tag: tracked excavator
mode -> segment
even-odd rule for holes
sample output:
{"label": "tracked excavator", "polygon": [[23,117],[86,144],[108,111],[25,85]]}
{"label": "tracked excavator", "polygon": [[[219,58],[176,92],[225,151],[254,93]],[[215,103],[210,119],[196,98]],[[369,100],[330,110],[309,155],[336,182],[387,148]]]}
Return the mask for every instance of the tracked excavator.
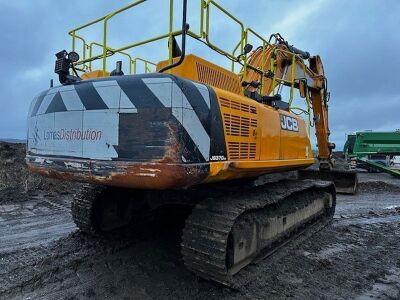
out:
{"label": "tracked excavator", "polygon": [[[234,18],[213,0],[201,1],[200,33],[192,32],[186,20],[187,2],[183,0],[182,29],[158,37],[168,39],[168,59],[156,63],[156,71],[125,75],[120,60],[112,72],[107,71],[106,60],[115,55],[127,55],[131,65],[134,61],[126,51],[153,40],[148,40],[116,49],[107,45],[106,34],[102,43],[89,43],[77,33],[82,29],[103,21],[105,33],[109,19],[148,1],[139,1],[71,31],[74,51],[79,40],[83,45],[83,58],[75,51],[58,52],[55,66],[61,85],[47,89],[35,97],[30,107],[28,119],[27,164],[32,172],[58,179],[85,183],[72,202],[72,217],[81,231],[95,236],[132,224],[136,218],[161,206],[170,204],[187,205],[193,208],[183,230],[181,251],[185,265],[200,277],[229,285],[240,270],[269,251],[276,249],[299,231],[306,230],[317,222],[329,221],[335,210],[336,192],[356,193],[357,178],[354,173],[334,170],[332,151],[335,145],[329,142],[327,80],[320,57],[298,49],[291,45],[278,33],[266,40],[249,28],[242,27],[240,43],[233,52],[224,51],[210,41],[210,8],[217,9]],[[301,171],[315,164],[306,121],[296,112],[290,100],[286,102],[278,92],[283,85],[298,92],[309,108],[300,111],[308,114],[315,129],[318,146],[318,169]],[[186,53],[186,38],[199,41],[242,67],[238,74],[195,55]],[[260,46],[255,49],[247,40],[251,33],[259,39]],[[103,53],[92,55],[92,45],[99,45]],[[102,69],[94,70],[91,64],[96,61],[102,62]],[[170,0],[170,19],[175,6]],[[176,39],[179,35],[182,41],[180,47]]]}

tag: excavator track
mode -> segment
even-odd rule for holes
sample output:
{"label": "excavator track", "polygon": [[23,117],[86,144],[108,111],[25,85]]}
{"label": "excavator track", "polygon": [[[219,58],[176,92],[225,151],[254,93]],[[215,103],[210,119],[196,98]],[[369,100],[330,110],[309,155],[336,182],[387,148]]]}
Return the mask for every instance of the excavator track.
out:
{"label": "excavator track", "polygon": [[218,199],[207,199],[197,205],[193,210],[191,216],[187,219],[182,238],[182,255],[186,267],[204,279],[215,281],[228,286],[235,286],[234,276],[238,271],[258,258],[268,255],[298,232],[304,231],[312,223],[321,218],[328,219],[333,216],[335,208],[335,189],[333,184],[329,182],[307,181],[287,181],[264,185],[253,190],[224,196]]}
{"label": "excavator track", "polygon": [[83,186],[81,190],[76,194],[75,194],[72,202],[71,209],[72,217],[75,223],[80,230],[91,235],[98,235],[100,232],[99,225],[96,221],[95,216],[95,204],[101,194],[105,188],[103,187],[95,186],[87,184]]}
{"label": "excavator track", "polygon": [[108,232],[110,232],[128,225],[135,216],[135,209],[134,205],[138,203],[138,200],[132,199],[137,191],[133,190],[86,184],[78,193],[76,193],[72,202],[71,211],[74,222],[80,230],[88,234],[96,236],[101,236]]}

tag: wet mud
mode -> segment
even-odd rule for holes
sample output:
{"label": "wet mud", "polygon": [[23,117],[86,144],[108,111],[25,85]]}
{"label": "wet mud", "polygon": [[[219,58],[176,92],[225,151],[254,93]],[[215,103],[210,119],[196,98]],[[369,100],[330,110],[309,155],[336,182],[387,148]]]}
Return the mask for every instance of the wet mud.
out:
{"label": "wet mud", "polygon": [[[358,196],[338,196],[336,211],[333,221],[321,230],[301,236],[269,257],[245,268],[240,275],[246,278],[242,286],[234,290],[198,278],[184,267],[180,253],[181,234],[188,211],[166,210],[157,218],[146,219],[116,236],[104,239],[90,237],[80,232],[73,223],[69,212],[72,195],[78,186],[40,178],[30,178],[22,163],[19,168],[9,167],[16,176],[8,175],[4,162],[4,157],[0,154],[0,206],[0,299],[197,299],[280,299],[291,297],[298,299],[346,299],[350,298],[363,299],[379,298],[384,299],[398,299],[400,295],[400,218],[400,182],[384,174],[360,174],[361,187]],[[21,183],[28,182],[23,188],[17,185]]]}

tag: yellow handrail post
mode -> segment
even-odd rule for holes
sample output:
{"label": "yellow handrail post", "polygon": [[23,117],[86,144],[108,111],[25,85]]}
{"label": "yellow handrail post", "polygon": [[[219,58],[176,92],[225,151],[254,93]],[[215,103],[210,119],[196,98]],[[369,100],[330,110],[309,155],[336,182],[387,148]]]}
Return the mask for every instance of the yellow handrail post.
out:
{"label": "yellow handrail post", "polygon": [[106,70],[107,56],[106,58],[107,50],[107,24],[109,16],[107,16],[104,21],[103,34],[103,49],[102,64],[103,76],[106,76]]}
{"label": "yellow handrail post", "polygon": [[200,32],[200,38],[204,38],[204,29],[203,31],[204,23],[204,14],[205,2],[204,0],[200,0],[200,29],[199,28]]}
{"label": "yellow handrail post", "polygon": [[[241,41],[239,41],[232,52],[232,56],[234,57],[237,50],[240,47]],[[231,63],[231,69],[233,73],[235,69],[235,62],[233,59]]]}
{"label": "yellow handrail post", "polygon": [[246,45],[248,41],[248,38],[247,31],[242,31],[241,36],[241,40],[245,42],[243,43],[242,41],[241,46],[241,58],[243,55],[243,70],[242,79],[246,77],[247,73],[247,54],[243,54],[244,48],[243,44]]}
{"label": "yellow handrail post", "polygon": [[[85,39],[77,35],[74,35],[74,40],[77,39],[78,39],[82,41],[83,57],[83,61],[87,60],[86,59],[86,47],[87,45]],[[84,62],[83,64],[83,68],[85,68],[86,64]],[[74,49],[73,51],[75,51]],[[75,48],[75,45],[74,46]]]}
{"label": "yellow handrail post", "polygon": [[[139,0],[111,13],[104,17],[103,34],[103,76],[107,75],[106,74],[106,68],[107,56],[106,58],[107,50],[107,28],[108,22],[111,18],[120,13],[129,9],[130,8],[142,3],[146,1],[147,0]],[[96,20],[97,21],[92,21],[94,22],[98,21]]]}
{"label": "yellow handrail post", "polygon": [[208,40],[209,28],[209,19],[210,11],[209,13],[210,9],[209,7],[210,5],[210,0],[205,3],[204,3],[206,10],[206,28],[204,33],[204,37],[207,41]]}
{"label": "yellow handrail post", "polygon": [[90,44],[89,47],[89,58],[88,56],[89,62],[89,70],[92,71],[92,59],[91,61],[92,57],[92,53],[93,55],[92,50],[92,44]]}
{"label": "yellow handrail post", "polygon": [[173,12],[174,4],[173,0],[170,0],[169,15],[169,54],[168,60],[170,65],[173,63],[173,59],[172,55],[173,49],[173,34],[172,36],[173,28]]}
{"label": "yellow handrail post", "polygon": [[212,4],[216,7],[222,12],[237,23],[238,23],[241,28],[241,41],[240,45],[241,53],[243,53],[243,46],[244,48],[243,41],[244,41],[243,37],[244,27],[243,23],[231,14],[228,12],[217,3],[213,0],[209,0],[204,4],[206,8],[206,26],[205,39],[208,46],[213,49],[221,53],[231,60],[235,60],[237,58],[232,55],[232,54],[227,52],[222,49],[211,43],[209,39],[210,26],[210,4]]}
{"label": "yellow handrail post", "polygon": [[289,102],[289,107],[291,106],[294,96],[294,85],[296,69],[295,70],[296,64],[296,54],[294,54],[292,55],[291,72],[291,85],[290,94],[290,98],[288,102]]}
{"label": "yellow handrail post", "polygon": [[73,31],[72,34],[72,51],[75,51],[75,31]]}

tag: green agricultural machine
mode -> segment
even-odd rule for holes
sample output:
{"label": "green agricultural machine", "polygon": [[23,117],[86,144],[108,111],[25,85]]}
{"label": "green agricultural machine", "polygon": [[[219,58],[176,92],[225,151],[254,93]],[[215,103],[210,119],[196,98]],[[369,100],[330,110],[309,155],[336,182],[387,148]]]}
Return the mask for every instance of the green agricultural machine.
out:
{"label": "green agricultural machine", "polygon": [[357,132],[353,134],[348,134],[347,137],[343,152],[347,160],[351,166],[365,169],[370,172],[385,172],[397,177],[400,177],[400,131],[388,132],[373,132],[366,131],[364,132]]}

